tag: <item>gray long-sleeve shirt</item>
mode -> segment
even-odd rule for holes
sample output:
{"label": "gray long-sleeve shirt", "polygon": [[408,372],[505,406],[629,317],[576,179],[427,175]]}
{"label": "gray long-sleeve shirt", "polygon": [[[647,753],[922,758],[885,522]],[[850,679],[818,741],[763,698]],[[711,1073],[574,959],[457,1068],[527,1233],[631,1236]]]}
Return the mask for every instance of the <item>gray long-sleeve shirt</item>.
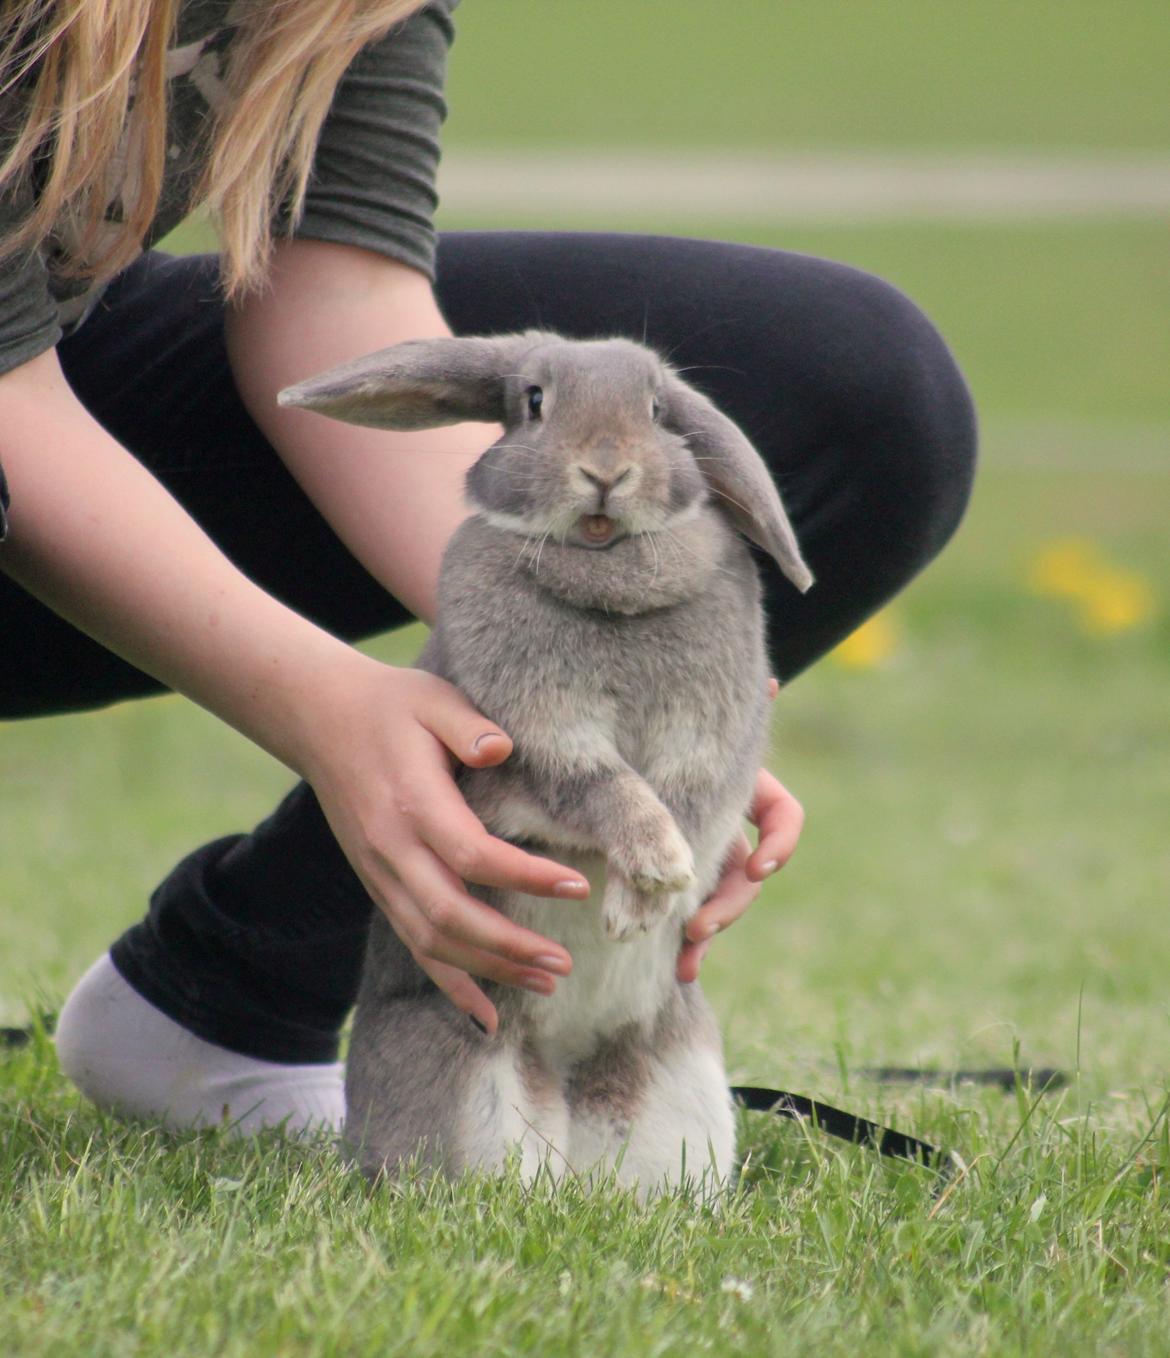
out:
{"label": "gray long-sleeve shirt", "polygon": [[[448,50],[453,34],[451,14],[459,0],[436,0],[358,54],[340,84],[321,133],[304,212],[293,235],[366,247],[433,275],[435,176],[439,153],[438,134],[445,110],[442,91]],[[166,175],[157,213],[145,246],[158,240],[181,221],[200,170],[201,133],[209,113],[226,94],[222,78],[225,54],[233,37],[232,0],[183,0],[176,42],[167,59],[171,98]],[[56,266],[69,252],[68,234],[62,230],[37,247],[0,260],[0,374],[52,347],[65,331],[83,322],[99,291],[83,279],[65,278]],[[27,214],[34,188],[27,184],[0,198],[0,233]],[[0,103],[0,129],[13,124],[4,107],[15,95]]]}

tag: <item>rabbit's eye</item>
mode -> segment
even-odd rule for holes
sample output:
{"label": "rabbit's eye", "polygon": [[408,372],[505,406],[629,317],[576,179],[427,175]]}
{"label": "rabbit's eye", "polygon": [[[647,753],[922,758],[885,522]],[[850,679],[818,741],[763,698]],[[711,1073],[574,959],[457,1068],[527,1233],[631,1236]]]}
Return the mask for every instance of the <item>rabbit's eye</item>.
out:
{"label": "rabbit's eye", "polygon": [[662,412],[661,402],[657,397],[653,397],[651,401],[650,411],[652,420],[658,421]]}
{"label": "rabbit's eye", "polygon": [[527,407],[530,418],[537,420],[541,418],[543,399],[543,390],[538,386],[533,386],[527,389]]}

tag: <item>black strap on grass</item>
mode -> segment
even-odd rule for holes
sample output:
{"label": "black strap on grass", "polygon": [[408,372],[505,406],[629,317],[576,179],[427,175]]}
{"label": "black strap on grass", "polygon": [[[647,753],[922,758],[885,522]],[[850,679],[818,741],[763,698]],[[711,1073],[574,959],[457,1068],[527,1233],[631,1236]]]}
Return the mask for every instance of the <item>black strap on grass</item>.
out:
{"label": "black strap on grass", "polygon": [[951,1171],[951,1160],[947,1152],[925,1141],[805,1096],[765,1087],[737,1086],[731,1089],[733,1100],[740,1106],[751,1111],[769,1112],[777,1116],[808,1121],[827,1134],[853,1144],[867,1146],[884,1156],[900,1159],[932,1169],[946,1177]]}
{"label": "black strap on grass", "polygon": [[0,1027],[0,1048],[13,1048],[24,1047],[31,1043],[34,1034],[38,1029],[49,1036],[55,1031],[56,1015],[51,1013],[42,1013],[38,1024],[30,1024],[20,1027]]}
{"label": "black strap on grass", "polygon": [[1005,1092],[1011,1092],[1021,1085],[1037,1091],[1047,1092],[1066,1086],[1070,1080],[1066,1071],[1050,1067],[1039,1067],[1023,1070],[1012,1067],[946,1070],[929,1067],[874,1067],[863,1068],[856,1072],[860,1077],[884,1083],[928,1084],[950,1086],[964,1083],[998,1087]]}
{"label": "black strap on grass", "polygon": [[[807,1120],[824,1133],[850,1143],[868,1147],[883,1155],[932,1169],[946,1182],[956,1167],[950,1153],[923,1140],[802,1095],[764,1087],[736,1086],[730,1090],[736,1104],[751,1111],[769,1112],[780,1117]],[[956,1084],[971,1083],[997,1087],[1007,1092],[1024,1085],[1045,1093],[1068,1084],[1067,1072],[1045,1067],[1022,1071],[1010,1067],[947,1071],[929,1068],[882,1067],[863,1070],[859,1074],[882,1083]]]}

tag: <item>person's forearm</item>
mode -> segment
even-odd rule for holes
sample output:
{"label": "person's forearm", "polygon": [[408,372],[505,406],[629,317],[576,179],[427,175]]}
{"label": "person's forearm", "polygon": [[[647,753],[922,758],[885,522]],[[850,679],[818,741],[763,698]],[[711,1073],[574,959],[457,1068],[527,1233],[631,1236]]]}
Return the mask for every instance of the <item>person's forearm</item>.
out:
{"label": "person's forearm", "polygon": [[308,692],[363,658],[265,594],[237,571],[161,486],[89,416],[72,395],[51,351],[0,380],[0,449],[12,492],[11,535],[0,549],[0,568],[85,632],[153,676],[204,705],[286,763],[300,770]]}
{"label": "person's forearm", "polygon": [[463,481],[467,468],[499,432],[490,426],[471,424],[425,432],[395,433],[344,425],[304,411],[278,408],[274,397],[281,388],[351,358],[400,341],[449,333],[425,278],[413,270],[359,249],[312,241],[290,241],[277,246],[270,287],[239,305],[228,317],[228,344],[237,384],[248,409],[312,499],[356,557],[392,593],[418,616],[431,622],[439,561],[449,536],[465,514]]}
{"label": "person's forearm", "polygon": [[60,614],[118,654],[205,706],[307,779],[342,850],[363,885],[434,983],[489,1031],[496,1025],[495,1007],[467,972],[548,994],[572,965],[562,946],[506,919],[470,894],[461,879],[536,895],[583,899],[590,888],[570,867],[531,855],[490,836],[465,805],[450,772],[452,759],[480,768],[499,762],[511,753],[510,740],[449,685],[430,674],[382,665],[325,633],[265,594],[237,571],[179,505],[80,405],[50,351],[0,378],[0,454],[11,483],[10,537],[0,548],[0,567]]}

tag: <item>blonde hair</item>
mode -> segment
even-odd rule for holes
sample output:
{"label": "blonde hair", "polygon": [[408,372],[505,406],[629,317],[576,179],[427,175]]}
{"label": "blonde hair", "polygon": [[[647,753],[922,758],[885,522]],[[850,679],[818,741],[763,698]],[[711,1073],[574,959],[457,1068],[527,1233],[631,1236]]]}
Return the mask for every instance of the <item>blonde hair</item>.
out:
{"label": "blonde hair", "polygon": [[[0,0],[0,94],[23,104],[0,168],[0,193],[38,174],[37,199],[28,216],[0,244],[6,252],[35,245],[66,222],[75,253],[62,267],[76,276],[108,278],[136,256],[156,211],[166,162],[167,52],[173,38],[180,0]],[[206,152],[205,169],[190,206],[207,205],[218,221],[228,293],[237,294],[261,283],[271,250],[271,218],[285,204],[294,220],[302,207],[317,139],[339,79],[359,49],[422,6],[425,0],[242,0],[231,11],[237,30],[231,42],[224,103],[217,109]],[[121,193],[121,218],[113,230],[106,216],[108,205]]]}

